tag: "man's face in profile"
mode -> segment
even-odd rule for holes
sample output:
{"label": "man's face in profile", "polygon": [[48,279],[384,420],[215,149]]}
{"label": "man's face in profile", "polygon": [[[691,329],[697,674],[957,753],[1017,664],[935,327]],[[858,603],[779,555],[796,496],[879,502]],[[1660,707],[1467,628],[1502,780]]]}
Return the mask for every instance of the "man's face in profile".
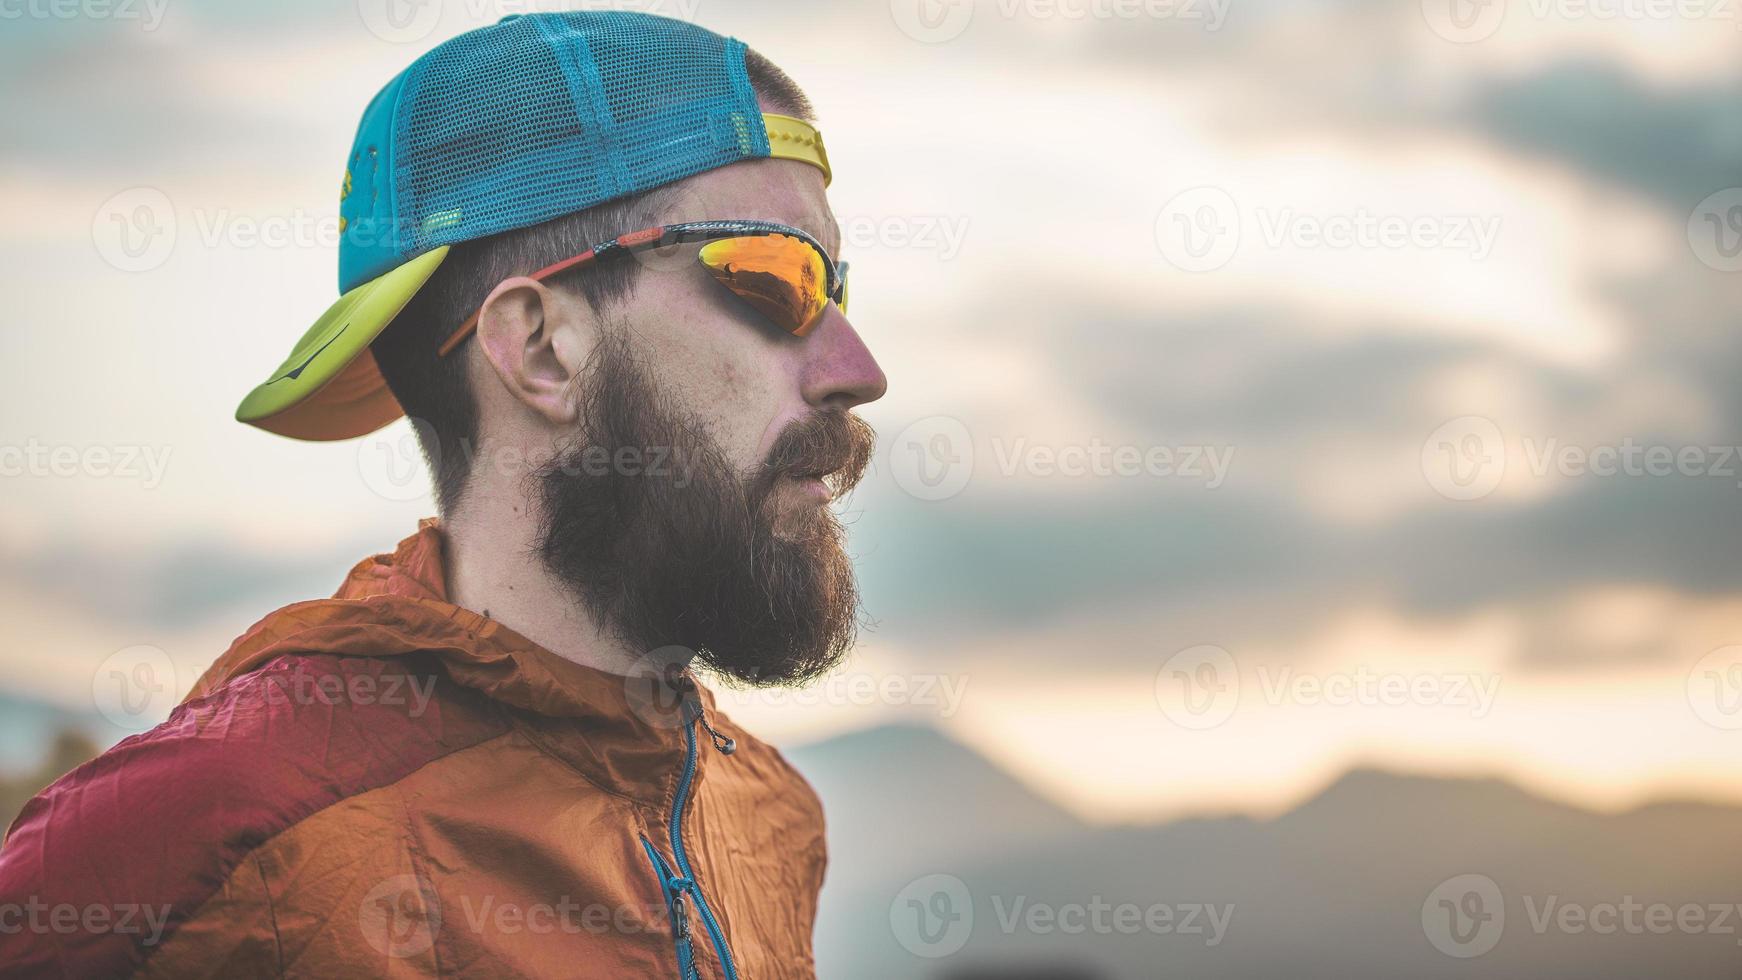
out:
{"label": "man's face in profile", "polygon": [[[604,311],[599,341],[574,387],[580,425],[536,475],[541,514],[540,553],[547,567],[584,598],[594,614],[642,652],[675,645],[693,649],[699,662],[729,677],[753,684],[791,683],[817,676],[837,664],[851,646],[857,621],[857,593],[840,523],[826,505],[860,481],[873,450],[873,432],[848,409],[882,395],[884,375],[839,308],[831,305],[806,337],[785,334],[713,282],[693,259],[694,245],[647,257],[630,297]],[[838,258],[839,235],[816,168],[786,160],[739,163],[689,180],[674,197],[679,212],[664,221],[724,218],[776,221],[808,231]]]}

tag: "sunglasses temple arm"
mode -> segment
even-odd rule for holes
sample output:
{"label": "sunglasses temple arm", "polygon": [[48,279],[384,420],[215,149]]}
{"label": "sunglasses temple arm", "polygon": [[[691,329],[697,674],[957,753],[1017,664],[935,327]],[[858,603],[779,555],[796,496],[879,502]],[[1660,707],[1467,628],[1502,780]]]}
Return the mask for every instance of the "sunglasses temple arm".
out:
{"label": "sunglasses temple arm", "polygon": [[438,347],[436,354],[438,358],[446,357],[454,349],[475,331],[480,311],[474,313]]}
{"label": "sunglasses temple arm", "polygon": [[[556,263],[534,272],[528,277],[541,282],[553,275],[590,263],[596,256],[598,247]],[[480,307],[455,331],[442,344],[437,350],[437,358],[445,357],[475,331],[482,308]]]}

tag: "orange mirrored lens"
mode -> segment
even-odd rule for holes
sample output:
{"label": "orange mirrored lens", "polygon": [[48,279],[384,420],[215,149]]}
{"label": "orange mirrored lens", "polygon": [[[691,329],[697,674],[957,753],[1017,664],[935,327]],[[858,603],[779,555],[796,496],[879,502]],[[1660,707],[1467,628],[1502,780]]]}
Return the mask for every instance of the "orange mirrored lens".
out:
{"label": "orange mirrored lens", "polygon": [[805,241],[785,235],[773,234],[715,240],[702,246],[698,257],[719,283],[729,289],[781,329],[802,336],[812,329],[826,304],[827,273],[822,256]]}

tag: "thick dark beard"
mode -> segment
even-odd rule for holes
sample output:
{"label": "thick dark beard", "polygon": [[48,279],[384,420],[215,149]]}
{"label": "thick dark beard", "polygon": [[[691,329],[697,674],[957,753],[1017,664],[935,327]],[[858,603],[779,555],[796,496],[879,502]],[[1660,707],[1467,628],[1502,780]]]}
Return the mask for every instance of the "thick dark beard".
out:
{"label": "thick dark beard", "polygon": [[582,428],[533,476],[541,509],[539,556],[546,568],[569,586],[597,620],[643,655],[675,645],[694,651],[696,663],[725,677],[760,687],[802,683],[829,672],[847,655],[857,634],[859,601],[853,570],[844,548],[845,531],[827,506],[805,505],[798,513],[777,514],[771,504],[782,476],[827,474],[825,481],[838,497],[859,482],[870,460],[875,435],[864,421],[844,411],[822,411],[782,431],[760,470],[748,478],[738,475],[699,418],[678,410],[656,387],[622,336],[601,342],[576,391]]}

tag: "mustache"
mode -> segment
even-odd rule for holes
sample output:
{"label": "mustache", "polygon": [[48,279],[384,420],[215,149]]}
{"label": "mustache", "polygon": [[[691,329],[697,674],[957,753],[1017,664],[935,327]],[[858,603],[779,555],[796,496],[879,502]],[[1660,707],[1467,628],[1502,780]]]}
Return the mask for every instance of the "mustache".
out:
{"label": "mustache", "polygon": [[875,430],[860,417],[845,411],[823,411],[792,423],[778,437],[762,467],[756,481],[757,497],[765,496],[781,476],[821,478],[837,498],[852,490],[863,478],[875,450]]}

